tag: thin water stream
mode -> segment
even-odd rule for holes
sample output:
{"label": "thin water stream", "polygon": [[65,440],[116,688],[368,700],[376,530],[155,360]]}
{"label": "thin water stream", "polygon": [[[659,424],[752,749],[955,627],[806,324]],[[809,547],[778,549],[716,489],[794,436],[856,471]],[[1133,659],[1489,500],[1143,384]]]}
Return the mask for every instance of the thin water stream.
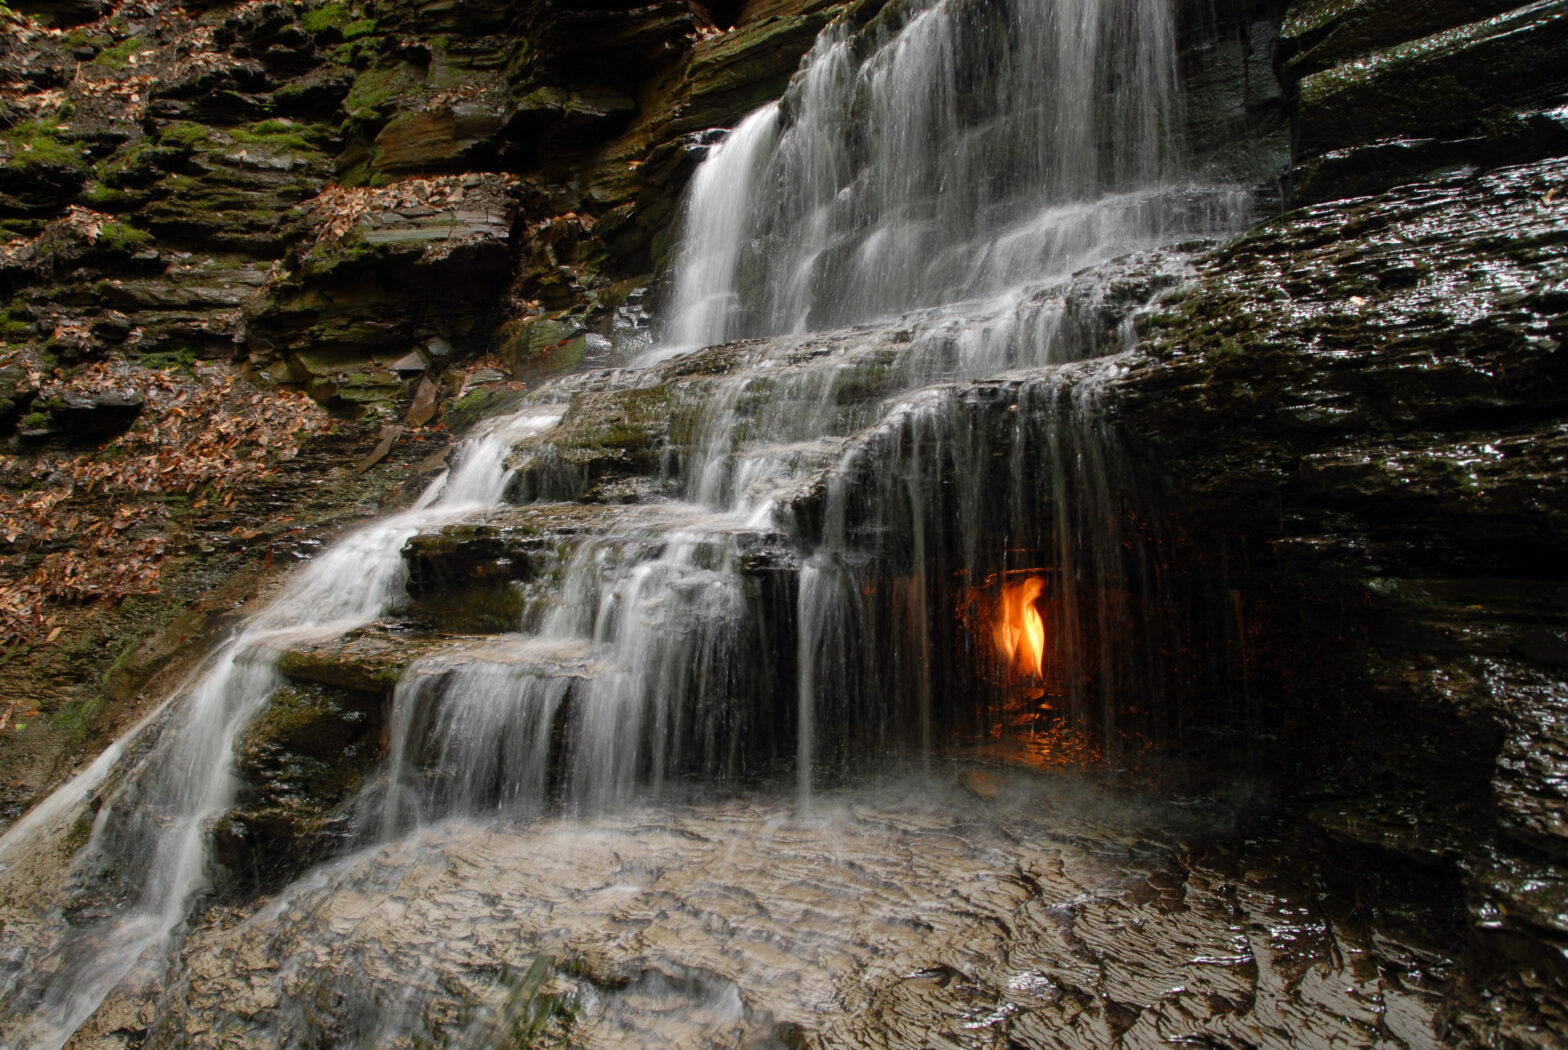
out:
{"label": "thin water stream", "polygon": [[[117,1045],[115,1031],[147,1031],[148,1046],[485,1046],[548,1035],[579,1045],[920,1046],[939,1036],[957,1045],[1143,1045],[1213,1029],[1262,1046],[1274,1031],[1334,1024],[1367,987],[1383,1006],[1342,1045],[1420,1044],[1426,992],[1364,975],[1315,999],[1263,962],[1292,911],[1264,886],[1181,869],[1182,834],[1208,835],[1229,818],[1124,812],[1070,784],[953,763],[955,738],[984,736],[998,712],[971,702],[990,653],[971,623],[1023,568],[1035,573],[1029,600],[1054,631],[1051,661],[1037,654],[1029,710],[1115,741],[1127,694],[1160,708],[1163,570],[1127,529],[1140,508],[1098,402],[1131,338],[1131,316],[1185,273],[1186,254],[1163,245],[1236,231],[1248,212],[1246,191],[1191,183],[1173,133],[1179,104],[1171,6],[1139,0],[927,0],[825,32],[785,98],[744,120],[699,168],[688,198],[666,332],[657,348],[622,366],[562,378],[468,438],[416,506],[351,534],[297,573],[285,591],[105,766],[0,840],[12,895],[0,975],[6,1048]],[[236,741],[283,684],[277,656],[404,614],[409,552],[423,536],[462,537],[476,528],[528,538],[524,604],[508,632],[446,639],[406,665],[389,705],[386,762],[353,809],[357,849],[239,912],[205,911],[222,878],[210,846],[212,825],[237,803]],[[101,804],[65,886],[29,897],[15,893],[92,793]],[[1305,911],[1311,944],[1288,963],[1305,971],[1349,948]],[[925,772],[890,785],[858,779],[871,755]],[[571,958],[542,985],[537,959]]]}
{"label": "thin water stream", "polygon": [[[403,584],[402,544],[420,529],[461,518],[495,503],[505,486],[504,451],[522,434],[548,428],[560,415],[536,410],[501,420],[467,443],[453,469],[435,480],[412,508],[352,533],[295,576],[269,607],[210,660],[198,678],[146,731],[150,738],[133,752],[134,765],[120,772],[121,785],[98,812],[74,866],[80,872],[112,870],[116,903],[108,915],[77,932],[63,915],[56,932],[10,963],[5,985],[9,1038],[19,1046],[62,1046],[109,992],[139,969],[161,970],[163,957],[180,937],[193,902],[208,885],[210,825],[233,804],[236,786],[232,766],[234,738],[268,701],[282,681],[275,665],[278,648],[303,638],[337,635],[378,619]],[[0,840],[0,858],[25,845],[32,830],[22,825]],[[81,797],[84,787],[69,784],[61,792]]]}

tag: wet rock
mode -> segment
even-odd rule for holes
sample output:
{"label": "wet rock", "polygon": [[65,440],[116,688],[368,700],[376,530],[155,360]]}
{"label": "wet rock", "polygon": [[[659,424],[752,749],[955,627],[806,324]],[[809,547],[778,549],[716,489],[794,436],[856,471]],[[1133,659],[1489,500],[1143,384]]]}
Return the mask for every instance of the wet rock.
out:
{"label": "wet rock", "polygon": [[355,632],[349,636],[294,645],[283,651],[279,663],[280,672],[293,680],[376,697],[386,696],[406,667],[425,649],[440,643],[430,641],[418,634],[389,632],[372,628]]}
{"label": "wet rock", "polygon": [[[1373,197],[1306,208],[1262,225],[1201,268],[1197,292],[1176,297],[1146,327],[1150,339],[1124,384],[1122,418],[1145,434],[1160,462],[1180,463],[1182,501],[1196,520],[1226,521],[1245,569],[1231,577],[1239,593],[1283,587],[1282,617],[1346,654],[1343,665],[1279,671],[1277,681],[1301,681],[1290,739],[1342,760],[1302,772],[1317,824],[1342,841],[1469,872],[1473,923],[1485,948],[1472,963],[1474,986],[1513,996],[1497,958],[1528,958],[1536,978],[1554,988],[1568,986],[1568,975],[1552,959],[1555,871],[1563,861],[1562,784],[1568,772],[1555,728],[1564,687],[1558,639],[1568,635],[1568,615],[1555,584],[1568,560],[1559,513],[1564,433],[1568,316],[1555,290],[1568,233],[1550,188],[1568,178],[1561,160],[1430,180]],[[1511,998],[1497,1010],[1527,1028],[1533,1007]],[[1181,435],[1225,434],[1196,444]],[[1289,645],[1270,658],[1290,664]]]}
{"label": "wet rock", "polygon": [[517,630],[522,624],[528,596],[522,585],[552,571],[559,562],[560,537],[549,535],[546,515],[524,513],[503,521],[493,520],[445,527],[438,532],[413,536],[403,550],[409,568],[408,601],[403,610],[409,615],[447,629],[472,632]]}
{"label": "wet rock", "polygon": [[1184,37],[1182,75],[1186,132],[1195,155],[1205,156],[1213,167],[1239,183],[1257,185],[1262,192],[1291,162],[1291,129],[1285,91],[1275,68],[1281,44],[1277,11],[1257,6],[1235,5],[1227,9],[1196,10],[1187,6],[1180,7]]}
{"label": "wet rock", "polygon": [[1486,19],[1520,6],[1512,0],[1419,0],[1410,3],[1397,0],[1356,0],[1350,3],[1337,3],[1326,0],[1303,0],[1290,6],[1280,31],[1282,47],[1293,70],[1302,75],[1337,65],[1379,49],[1428,36],[1434,32]]}
{"label": "wet rock", "polygon": [[[1296,131],[1298,168],[1291,174],[1292,195],[1307,202],[1372,192],[1442,169],[1474,164],[1511,165],[1568,151],[1568,124],[1559,113],[1566,83],[1554,57],[1568,40],[1559,3],[1541,2],[1519,6],[1488,2],[1407,5],[1371,2],[1346,5],[1299,4],[1287,19],[1285,48],[1302,48],[1295,61],[1300,80]],[[1464,17],[1494,16],[1462,25]]]}
{"label": "wet rock", "polygon": [[448,372],[448,379],[457,378],[459,385],[451,392],[455,395],[442,403],[441,418],[444,425],[457,432],[462,432],[484,419],[503,412],[509,407],[515,406],[526,396],[523,384],[507,381],[503,374],[493,373],[487,381],[475,382],[476,374],[472,372],[462,375]]}
{"label": "wet rock", "polygon": [[351,818],[347,805],[382,759],[382,704],[360,693],[318,685],[290,685],[276,692],[263,712],[242,732],[236,747],[236,767],[243,784],[236,805],[221,818],[214,832],[215,857],[228,869],[235,889],[273,885],[345,844]]}
{"label": "wet rock", "polygon": [[[1127,821],[1114,802],[1069,784],[1029,783],[1002,775],[994,801],[979,802],[946,783],[903,782],[904,797],[850,792],[824,799],[819,815],[804,823],[775,801],[711,803],[598,823],[592,830],[551,820],[518,829],[443,828],[388,847],[374,865],[343,862],[240,924],[197,932],[183,974],[164,998],[149,1046],[207,1046],[212,1019],[252,1004],[225,1032],[226,1045],[251,1046],[304,1039],[359,1015],[359,1003],[382,1003],[376,1018],[396,1031],[456,1042],[487,1039],[517,1023],[517,974],[538,973],[533,1002],[564,1046],[766,1045],[776,1039],[832,1047],[971,1045],[978,1039],[1067,1048],[1104,1047],[1110,1038],[1260,1043],[1283,1028],[1297,1045],[1379,1046],[1391,1030],[1410,1046],[1439,1042],[1434,1014],[1447,958],[1409,928],[1381,919],[1363,927],[1314,874],[1334,863],[1301,849],[1282,865],[1256,843],[1238,857],[1171,856],[1161,834]],[[263,963],[280,953],[306,962],[286,973]],[[310,1005],[318,993],[334,1004],[330,1011]]]}
{"label": "wet rock", "polygon": [[[657,489],[658,475],[671,433],[673,390],[661,387],[649,387],[632,390],[585,390],[575,395],[571,407],[563,421],[549,433],[546,441],[516,451],[508,462],[518,472],[510,496],[514,501],[603,499],[604,485],[635,478],[647,483],[649,495]],[[631,502],[613,498],[607,502]]]}
{"label": "wet rock", "polygon": [[512,374],[522,374],[532,371],[545,373],[568,370],[580,363],[586,348],[586,332],[568,317],[557,318],[545,316],[522,318],[507,322],[498,333],[501,342],[500,353]]}
{"label": "wet rock", "polygon": [[1401,45],[1305,78],[1301,84],[1298,148],[1307,154],[1409,134],[1412,128],[1456,134],[1473,127],[1480,117],[1508,106],[1518,108],[1560,97],[1568,83],[1557,59],[1568,40],[1560,2],[1543,0],[1500,16]]}

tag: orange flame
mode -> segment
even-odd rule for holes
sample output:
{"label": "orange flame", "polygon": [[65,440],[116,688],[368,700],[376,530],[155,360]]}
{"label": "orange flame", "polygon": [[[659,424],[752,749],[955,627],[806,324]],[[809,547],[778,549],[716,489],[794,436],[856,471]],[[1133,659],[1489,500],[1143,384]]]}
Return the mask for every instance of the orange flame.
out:
{"label": "orange flame", "polygon": [[1045,644],[1045,627],[1035,603],[1044,591],[1044,582],[1038,577],[1033,577],[1003,586],[1000,616],[994,628],[994,637],[999,653],[1005,661],[1010,672],[1029,678],[1041,678]]}

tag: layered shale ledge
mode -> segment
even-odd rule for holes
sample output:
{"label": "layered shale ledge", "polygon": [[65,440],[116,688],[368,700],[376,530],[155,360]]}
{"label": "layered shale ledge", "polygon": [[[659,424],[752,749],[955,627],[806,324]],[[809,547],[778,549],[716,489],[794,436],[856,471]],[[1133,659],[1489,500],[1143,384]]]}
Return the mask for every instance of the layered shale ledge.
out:
{"label": "layered shale ledge", "polygon": [[[1556,159],[1408,184],[1372,197],[1308,207],[1262,225],[1203,264],[1194,290],[1174,297],[1141,323],[1146,338],[1116,396],[1120,424],[1143,441],[1187,513],[1232,536],[1232,581],[1283,634],[1268,645],[1283,664],[1335,650],[1347,657],[1327,674],[1280,673],[1297,691],[1282,730],[1293,745],[1316,740],[1293,770],[1294,792],[1327,834],[1355,846],[1397,853],[1439,872],[1456,863],[1463,872],[1472,934],[1488,948],[1491,980],[1514,999],[1466,1036],[1483,1045],[1531,1040],[1514,1014],[1537,978],[1561,989],[1568,877],[1567,741],[1562,737],[1568,596],[1564,578],[1568,464],[1568,301],[1562,281],[1568,250],[1568,214],[1552,192],[1568,183],[1568,163]],[[1547,1027],[1564,1023],[1546,997]]]}
{"label": "layered shale ledge", "polygon": [[[9,14],[0,60],[6,119],[0,137],[0,231],[8,240],[0,264],[7,348],[44,371],[113,354],[154,363],[240,354],[273,381],[300,384],[334,409],[392,411],[415,368],[406,359],[498,351],[511,366],[571,367],[590,349],[636,326],[635,296],[665,253],[675,198],[713,128],[778,95],[819,29],[848,5],[819,3],[730,5],[714,11],[697,4],[489,5],[250,3],[239,6],[162,2],[100,7],[20,6],[56,29]],[[14,419],[26,414],[32,397],[25,380],[9,391]]]}

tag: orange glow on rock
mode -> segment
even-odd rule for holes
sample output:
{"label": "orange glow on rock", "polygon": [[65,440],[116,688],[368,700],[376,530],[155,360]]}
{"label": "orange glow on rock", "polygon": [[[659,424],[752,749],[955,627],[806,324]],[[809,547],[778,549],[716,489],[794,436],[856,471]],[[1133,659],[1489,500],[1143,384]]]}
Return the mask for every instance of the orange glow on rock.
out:
{"label": "orange glow on rock", "polygon": [[1031,577],[1020,581],[1003,585],[1000,613],[994,627],[994,637],[998,652],[1011,674],[1030,679],[1040,679],[1045,649],[1045,627],[1036,603],[1043,593],[1044,583],[1040,577]]}

